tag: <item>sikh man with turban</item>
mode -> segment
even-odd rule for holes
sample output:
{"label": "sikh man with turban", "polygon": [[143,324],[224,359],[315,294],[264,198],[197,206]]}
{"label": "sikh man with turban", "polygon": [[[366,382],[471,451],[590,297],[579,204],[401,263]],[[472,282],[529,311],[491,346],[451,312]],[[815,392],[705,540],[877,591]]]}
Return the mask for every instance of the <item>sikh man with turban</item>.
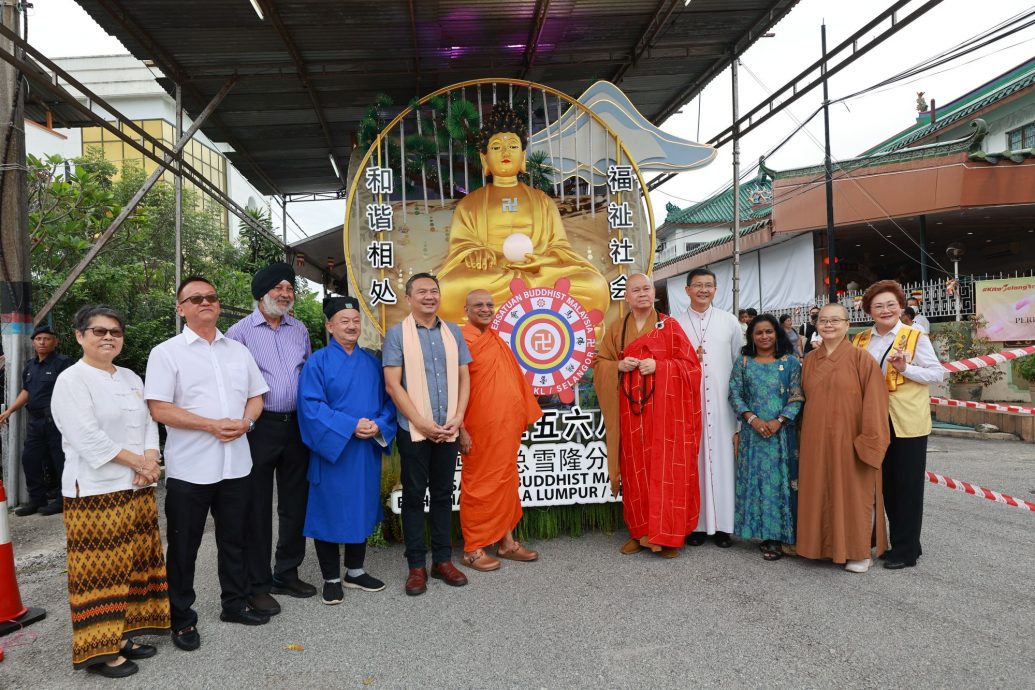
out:
{"label": "sikh man with turban", "polygon": [[[295,272],[288,263],[277,262],[262,269],[253,276],[252,294],[256,302],[255,310],[228,329],[226,336],[245,345],[257,364],[269,388],[264,396],[262,415],[251,424],[248,435],[253,463],[250,479],[250,503],[246,555],[250,588],[249,607],[259,612],[275,616],[281,608],[271,592],[298,598],[312,597],[317,591],[314,586],[299,579],[298,569],[305,555],[305,538],[302,533],[308,490],[306,479],[309,453],[300,435],[297,416],[297,395],[299,376],[306,360],[311,354],[310,338],[305,325],[291,315],[295,299]],[[273,566],[271,571],[273,518],[272,513],[274,478],[277,486],[278,535]]]}

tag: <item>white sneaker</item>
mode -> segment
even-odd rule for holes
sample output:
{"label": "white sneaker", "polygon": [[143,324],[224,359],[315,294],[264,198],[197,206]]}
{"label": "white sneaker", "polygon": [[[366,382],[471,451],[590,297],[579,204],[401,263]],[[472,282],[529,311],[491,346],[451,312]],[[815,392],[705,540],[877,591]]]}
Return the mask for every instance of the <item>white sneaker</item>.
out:
{"label": "white sneaker", "polygon": [[869,558],[862,560],[848,560],[845,566],[845,570],[849,572],[859,573],[863,573],[867,572],[871,564],[871,560]]}

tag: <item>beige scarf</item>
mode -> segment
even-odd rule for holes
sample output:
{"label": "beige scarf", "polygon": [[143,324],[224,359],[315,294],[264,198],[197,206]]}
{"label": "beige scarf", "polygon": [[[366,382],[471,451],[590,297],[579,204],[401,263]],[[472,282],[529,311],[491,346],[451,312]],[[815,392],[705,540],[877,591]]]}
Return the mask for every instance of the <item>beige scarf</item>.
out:
{"label": "beige scarf", "polygon": [[[430,399],[422,350],[417,329],[417,324],[411,313],[402,323],[403,353],[407,393],[416,410],[426,419],[434,419]],[[440,321],[440,331],[445,352],[447,381],[447,421],[455,415],[458,401],[459,359],[458,346],[455,338],[445,322]],[[409,432],[413,441],[418,442],[426,439],[411,423]],[[448,441],[454,441],[458,436],[454,434]]]}

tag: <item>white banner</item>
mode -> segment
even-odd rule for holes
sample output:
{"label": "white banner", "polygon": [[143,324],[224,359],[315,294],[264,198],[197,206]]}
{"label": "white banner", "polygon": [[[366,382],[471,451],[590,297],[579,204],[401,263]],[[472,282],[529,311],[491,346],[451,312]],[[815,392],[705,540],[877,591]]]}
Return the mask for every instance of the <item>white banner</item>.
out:
{"label": "white banner", "polygon": [[[522,505],[526,507],[613,502],[621,499],[611,496],[607,473],[607,458],[603,421],[600,411],[595,409],[582,411],[577,405],[567,409],[548,409],[543,411],[543,417],[525,431],[516,461],[520,478],[519,491]],[[453,486],[453,510],[459,510],[462,464],[462,455],[458,460]],[[393,513],[401,513],[402,491],[396,490],[390,494],[389,507]],[[431,501],[426,494],[424,503],[426,511]]]}

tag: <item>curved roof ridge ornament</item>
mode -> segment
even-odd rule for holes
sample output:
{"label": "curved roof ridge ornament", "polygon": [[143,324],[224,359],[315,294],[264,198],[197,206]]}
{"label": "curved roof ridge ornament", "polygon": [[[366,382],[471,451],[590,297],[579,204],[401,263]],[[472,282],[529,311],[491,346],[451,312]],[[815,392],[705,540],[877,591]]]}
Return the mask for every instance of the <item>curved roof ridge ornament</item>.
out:
{"label": "curved roof ridge ornament", "polygon": [[[642,171],[677,173],[706,165],[714,159],[717,151],[711,146],[694,142],[662,131],[643,116],[622,91],[613,83],[601,80],[591,85],[577,100],[601,118],[618,136]],[[562,180],[574,177],[577,169],[580,178],[595,185],[605,185],[607,167],[617,162],[610,158],[596,160],[589,166],[576,164],[576,152],[582,153],[590,150],[588,118],[576,118],[576,114],[570,107],[559,119],[530,137],[528,151],[542,151],[549,164]],[[551,176],[551,182],[559,181]]]}

